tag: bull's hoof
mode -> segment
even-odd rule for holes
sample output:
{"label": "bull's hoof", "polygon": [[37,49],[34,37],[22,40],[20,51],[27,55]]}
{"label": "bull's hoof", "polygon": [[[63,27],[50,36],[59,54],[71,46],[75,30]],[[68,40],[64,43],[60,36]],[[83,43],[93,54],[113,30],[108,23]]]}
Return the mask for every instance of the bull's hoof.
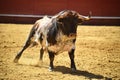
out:
{"label": "bull's hoof", "polygon": [[49,71],[52,72],[53,70],[53,68],[51,67],[49,67]]}
{"label": "bull's hoof", "polygon": [[76,72],[76,68],[71,68],[72,72]]}
{"label": "bull's hoof", "polygon": [[18,63],[18,59],[15,58],[13,62],[16,63]]}

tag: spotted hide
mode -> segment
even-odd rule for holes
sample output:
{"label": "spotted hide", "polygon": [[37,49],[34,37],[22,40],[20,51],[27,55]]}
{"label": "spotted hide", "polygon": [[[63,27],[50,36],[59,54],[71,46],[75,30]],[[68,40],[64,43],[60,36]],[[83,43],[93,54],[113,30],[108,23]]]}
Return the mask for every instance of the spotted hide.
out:
{"label": "spotted hide", "polygon": [[[83,22],[83,21],[91,19],[90,18],[90,14],[88,17],[81,15],[78,13],[74,11],[70,10],[64,10],[66,11],[62,11],[54,16],[50,18],[49,18],[46,16],[41,19],[37,21],[36,22],[32,28],[30,32],[29,36],[25,44],[22,49],[17,55],[14,60],[14,62],[18,62],[18,61],[22,54],[25,49],[32,44],[32,46],[36,46],[35,45],[40,43],[41,47],[40,52],[40,59],[41,61],[45,50],[48,52],[50,61],[49,70],[52,71],[54,67],[53,63],[55,55],[63,52],[64,51],[68,51],[69,56],[71,61],[71,68],[73,71],[77,69],[76,68],[74,60],[75,43],[77,34],[77,26]],[[33,39],[33,40],[31,39],[32,37]]]}

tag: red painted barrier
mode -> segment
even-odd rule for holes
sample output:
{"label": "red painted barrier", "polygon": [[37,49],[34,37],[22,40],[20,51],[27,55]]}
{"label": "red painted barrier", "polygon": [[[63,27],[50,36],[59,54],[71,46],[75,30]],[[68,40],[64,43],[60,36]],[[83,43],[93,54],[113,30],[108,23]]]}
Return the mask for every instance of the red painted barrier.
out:
{"label": "red painted barrier", "polygon": [[[17,14],[24,15],[22,14],[35,15],[53,15],[63,10],[74,10],[78,12],[83,15],[88,15],[89,11],[93,12],[92,13],[92,16],[111,17],[120,17],[120,10],[119,10],[120,8],[119,3],[120,5],[120,0],[1,0],[0,3],[0,14]],[[3,22],[5,22],[7,18],[6,18],[2,16],[2,18],[0,15],[0,18],[4,19],[2,21]],[[11,17],[14,18],[16,19],[14,20],[18,20],[20,18]],[[29,20],[25,22],[32,22],[35,20],[31,21],[28,19]],[[117,21],[119,20],[118,18]],[[15,21],[10,21],[13,22]],[[0,21],[1,22],[1,19]]]}

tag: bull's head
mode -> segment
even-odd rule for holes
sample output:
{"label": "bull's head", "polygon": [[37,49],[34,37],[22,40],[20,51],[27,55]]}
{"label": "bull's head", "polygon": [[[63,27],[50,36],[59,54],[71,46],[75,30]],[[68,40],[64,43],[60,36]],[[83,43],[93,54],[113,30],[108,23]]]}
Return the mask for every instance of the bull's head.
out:
{"label": "bull's head", "polygon": [[[91,16],[91,12],[90,11],[88,16],[85,16],[81,15],[75,11],[68,10],[66,11],[65,11],[59,15],[57,17],[60,22],[64,21],[69,20],[68,23],[69,21],[75,22],[75,20],[77,24],[78,23],[79,24],[83,22],[83,21],[90,20]],[[70,20],[70,19],[71,19],[72,20]]]}

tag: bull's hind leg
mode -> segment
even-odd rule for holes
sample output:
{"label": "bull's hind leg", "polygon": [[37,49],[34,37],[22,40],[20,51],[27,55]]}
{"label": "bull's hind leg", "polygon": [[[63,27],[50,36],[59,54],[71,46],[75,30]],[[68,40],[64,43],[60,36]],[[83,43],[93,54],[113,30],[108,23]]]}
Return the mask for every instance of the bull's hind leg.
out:
{"label": "bull's hind leg", "polygon": [[44,49],[42,47],[40,50],[40,61],[42,61],[43,55],[44,53]]}
{"label": "bull's hind leg", "polygon": [[40,62],[42,60],[44,52],[43,46],[42,45],[43,41],[43,37],[42,36],[44,35],[40,34],[40,38],[39,38],[41,46],[42,46],[40,50]]}
{"label": "bull's hind leg", "polygon": [[37,62],[36,66],[41,66],[43,57],[44,51],[43,46],[40,50],[40,57],[38,63]]}
{"label": "bull's hind leg", "polygon": [[54,56],[55,53],[51,51],[48,51],[50,61],[49,70],[49,71],[53,71],[54,67],[53,63],[55,55]]}
{"label": "bull's hind leg", "polygon": [[71,68],[73,72],[74,70],[75,72],[76,68],[74,60],[74,53],[75,49],[71,49],[71,51],[69,51],[69,55],[71,62]]}
{"label": "bull's hind leg", "polygon": [[17,63],[21,56],[24,50],[28,48],[30,44],[29,40],[28,42],[27,40],[25,44],[23,47],[16,56],[14,60],[15,63]]}
{"label": "bull's hind leg", "polygon": [[15,63],[17,63],[21,56],[24,50],[28,48],[30,45],[31,39],[34,35],[35,34],[35,30],[34,26],[33,26],[27,39],[23,47],[16,56],[14,60]]}

